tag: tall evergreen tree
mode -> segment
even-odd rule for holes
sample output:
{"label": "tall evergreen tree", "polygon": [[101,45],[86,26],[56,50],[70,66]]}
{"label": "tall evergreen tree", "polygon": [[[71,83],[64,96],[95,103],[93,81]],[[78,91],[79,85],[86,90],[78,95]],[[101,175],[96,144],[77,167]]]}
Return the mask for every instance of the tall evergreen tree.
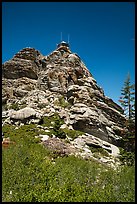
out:
{"label": "tall evergreen tree", "polygon": [[130,83],[130,76],[129,73],[124,83],[124,85],[122,89],[121,90],[121,96],[119,101],[124,110],[124,112],[127,117],[127,119],[125,125],[125,131],[126,129],[124,136],[123,134],[124,148],[128,151],[134,151],[135,149],[135,85]]}
{"label": "tall evergreen tree", "polygon": [[122,96],[120,98],[119,102],[120,102],[122,107],[124,108],[124,112],[127,117],[129,120],[133,120],[134,122],[135,118],[135,86],[133,83],[131,86],[130,78],[130,74],[128,73],[126,80],[125,80],[123,88],[121,90],[121,94]]}

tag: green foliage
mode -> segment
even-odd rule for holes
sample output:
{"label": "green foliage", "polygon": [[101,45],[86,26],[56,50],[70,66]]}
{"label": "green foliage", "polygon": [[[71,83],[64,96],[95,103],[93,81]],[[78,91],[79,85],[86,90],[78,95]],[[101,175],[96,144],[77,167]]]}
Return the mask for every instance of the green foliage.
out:
{"label": "green foliage", "polygon": [[135,165],[135,152],[131,152],[127,151],[122,148],[120,148],[120,154],[119,158],[123,166],[124,165],[127,164],[125,165],[131,166]]}
{"label": "green foliage", "polygon": [[7,104],[2,104],[2,111],[7,111],[8,109],[8,108]]}
{"label": "green foliage", "polygon": [[60,118],[59,116],[55,116],[54,121],[53,130],[53,134],[57,137],[61,139],[65,139],[66,137],[66,136],[65,132],[61,129],[60,128],[63,123],[64,123]]}
{"label": "green foliage", "polygon": [[22,104],[20,107],[20,109],[22,109],[28,106],[26,105],[28,104]]}
{"label": "green foliage", "polygon": [[121,94],[122,96],[120,98],[119,102],[120,102],[122,107],[124,108],[124,113],[125,111],[126,117],[127,115],[129,120],[130,119],[135,120],[135,86],[133,83],[131,86],[130,82],[131,84],[130,80],[130,76],[129,73],[124,83],[124,87],[121,90]]}
{"label": "green foliage", "polygon": [[47,104],[42,103],[38,103],[38,108],[43,109],[41,108],[46,108]]}
{"label": "green foliage", "polygon": [[51,134],[53,134],[58,137],[62,139],[66,138],[66,135],[71,138],[74,139],[78,137],[78,136],[83,134],[83,132],[82,131],[74,130],[65,129],[61,130],[60,128],[62,124],[64,124],[63,118],[62,120],[56,112],[53,116],[47,117],[49,116],[44,116],[42,119],[42,125],[48,127],[53,126],[53,130],[51,130]]}
{"label": "green foliage", "polygon": [[2,202],[135,202],[135,170],[134,166],[127,166],[125,165],[116,171],[98,163],[92,159],[87,161],[83,159],[72,156],[55,158],[53,162],[52,154],[45,146],[38,144],[35,135],[37,135],[37,129],[35,124],[21,126],[19,129],[15,129],[16,126],[8,125],[4,125],[2,129],[4,133],[5,137],[11,137],[9,138],[16,143],[8,148],[2,148]]}
{"label": "green foliage", "polygon": [[12,103],[9,108],[10,109],[19,110],[20,109],[18,104],[16,103]]}
{"label": "green foliage", "polygon": [[125,123],[125,131],[124,131],[122,136],[121,145],[126,151],[131,151],[132,153],[135,149],[135,86],[133,83],[132,86],[130,80],[130,76],[129,73],[124,83],[124,87],[121,90],[121,95],[119,102],[120,102],[122,107],[124,108],[124,112],[127,117],[127,119]]}
{"label": "green foliage", "polygon": [[53,119],[52,117],[45,116],[42,118],[42,122],[41,122],[43,126],[49,127],[53,124],[50,123],[54,120]]}
{"label": "green foliage", "polygon": [[90,149],[93,154],[94,152],[94,156],[109,156],[108,152],[104,149],[100,147],[96,148],[98,147],[94,147],[90,146],[89,149]]}
{"label": "green foliage", "polygon": [[21,105],[20,103],[20,109],[22,109],[26,107],[27,107],[27,105],[25,101],[22,101]]}
{"label": "green foliage", "polygon": [[128,119],[125,123],[125,129],[124,127],[123,132],[121,132],[122,139],[121,140],[121,147],[122,147],[127,151],[134,152],[135,150],[135,123],[132,119]]}
{"label": "green foliage", "polygon": [[73,139],[73,140],[79,136],[83,134],[83,132],[81,131],[75,130],[63,129],[63,130],[67,135],[69,137]]}
{"label": "green foliage", "polygon": [[81,131],[76,130],[62,129],[64,130],[60,129],[60,128],[63,123],[64,125],[64,123],[63,119],[60,118],[58,114],[55,113],[53,116],[47,117],[43,117],[43,126],[47,126],[48,127],[53,126],[53,130],[51,130],[51,133],[55,135],[57,137],[62,138],[60,139],[65,139],[66,137],[66,135],[71,138],[74,139],[78,137],[78,136],[83,134],[83,132]]}
{"label": "green foliage", "polygon": [[65,108],[70,106],[70,103],[65,100],[63,96],[61,96],[57,99],[59,100],[54,103],[54,104],[58,106],[64,107]]}
{"label": "green foliage", "polygon": [[48,127],[52,126],[53,127],[53,131],[52,129],[50,134],[53,134],[57,137],[61,139],[65,139],[66,137],[66,136],[65,132],[61,129],[60,128],[63,123],[64,125],[64,122],[59,116],[56,112],[53,116],[48,117],[44,117],[42,118],[43,122],[42,121],[43,125],[43,126],[47,126]]}

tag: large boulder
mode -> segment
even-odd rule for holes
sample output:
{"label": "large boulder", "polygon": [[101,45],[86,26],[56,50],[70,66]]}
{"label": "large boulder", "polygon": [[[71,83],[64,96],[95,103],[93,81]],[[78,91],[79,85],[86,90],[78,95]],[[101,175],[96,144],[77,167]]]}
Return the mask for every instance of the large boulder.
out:
{"label": "large boulder", "polygon": [[17,79],[23,77],[27,77],[33,79],[38,79],[38,66],[37,62],[40,57],[42,57],[42,56],[39,51],[38,51],[33,48],[25,48],[20,51],[10,60],[6,62],[2,65],[2,75],[4,78],[13,79]]}
{"label": "large boulder", "polygon": [[10,115],[11,120],[12,119],[19,120],[23,120],[31,117],[35,117],[36,115],[36,111],[34,109],[27,107],[24,108],[17,111],[13,111]]}
{"label": "large boulder", "polygon": [[2,73],[2,74],[4,78],[13,79],[17,79],[23,77],[27,77],[32,79],[36,79],[38,78],[37,74],[37,70],[38,68],[35,63],[29,60],[21,59],[13,59],[6,62],[5,62],[2,68],[3,68]]}

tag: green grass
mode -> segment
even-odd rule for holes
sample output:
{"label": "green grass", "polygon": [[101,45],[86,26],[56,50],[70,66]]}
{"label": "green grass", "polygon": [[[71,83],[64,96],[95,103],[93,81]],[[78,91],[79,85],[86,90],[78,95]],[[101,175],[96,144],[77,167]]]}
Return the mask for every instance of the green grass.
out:
{"label": "green grass", "polygon": [[42,126],[50,127],[51,125],[53,128],[53,130],[51,130],[50,135],[53,134],[58,137],[61,138],[66,138],[66,136],[64,135],[66,135],[72,139],[74,139],[83,134],[83,132],[81,131],[76,130],[72,130],[66,129],[66,128],[62,130],[61,128],[60,130],[60,127],[63,123],[64,125],[64,123],[63,119],[60,118],[58,114],[54,114],[54,115],[49,117],[47,116],[43,117],[43,122]]}
{"label": "green grass", "polygon": [[[15,130],[15,126],[5,125],[2,130],[4,133],[5,137],[10,137],[10,139],[16,143],[8,148],[2,148],[2,201],[5,202],[72,202],[135,202],[135,170],[134,166],[123,166],[117,172],[111,169],[92,160],[85,160],[81,158],[77,158],[74,156],[63,157],[54,158],[54,162],[52,161],[53,155],[50,151],[40,144],[34,136],[38,134],[37,129],[35,124],[21,126],[19,129]],[[9,194],[11,190],[13,194]]]}
{"label": "green grass", "polygon": [[108,152],[106,152],[108,151],[100,147],[96,148],[98,147],[94,147],[90,146],[89,148],[94,155],[95,157],[108,156],[109,156]]}
{"label": "green grass", "polygon": [[56,112],[54,115],[50,116],[45,116],[41,119],[43,119],[43,124],[41,125],[48,127],[53,126],[56,120],[58,120],[60,124],[60,125],[64,124],[63,118],[62,120]]}
{"label": "green grass", "polygon": [[83,132],[78,130],[74,130],[64,129],[63,130],[67,135],[69,137],[74,140],[74,139],[83,134]]}
{"label": "green grass", "polygon": [[54,102],[54,105],[63,107],[64,108],[69,108],[70,107],[70,103],[69,102],[65,100],[63,96],[61,96],[58,98],[59,100]]}
{"label": "green grass", "polygon": [[16,103],[14,103],[10,105],[9,109],[13,109],[17,111],[18,110],[20,109],[18,104]]}
{"label": "green grass", "polygon": [[122,148],[120,148],[120,153],[119,158],[122,164],[124,165],[125,164],[129,166],[135,165],[135,152],[129,152],[125,150]]}

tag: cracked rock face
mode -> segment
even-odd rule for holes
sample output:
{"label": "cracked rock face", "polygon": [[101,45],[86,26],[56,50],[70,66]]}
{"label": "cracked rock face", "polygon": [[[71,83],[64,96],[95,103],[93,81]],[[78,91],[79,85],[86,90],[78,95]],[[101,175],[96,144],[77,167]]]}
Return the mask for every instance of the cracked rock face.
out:
{"label": "cracked rock face", "polygon": [[103,89],[99,87],[96,81],[80,58],[76,53],[72,53],[68,46],[64,44],[60,44],[55,51],[45,57],[38,51],[33,48],[25,48],[19,52],[11,59],[2,65],[2,98],[3,108],[5,105],[8,110],[12,109],[13,104],[17,106],[19,110],[26,106],[34,109],[37,114],[42,116],[46,115],[50,115],[56,112],[62,117],[67,125],[73,127],[74,129],[81,130],[86,133],[88,133],[110,143],[118,145],[118,141],[121,136],[121,132],[126,119],[122,113],[122,108],[111,99],[104,95]]}

